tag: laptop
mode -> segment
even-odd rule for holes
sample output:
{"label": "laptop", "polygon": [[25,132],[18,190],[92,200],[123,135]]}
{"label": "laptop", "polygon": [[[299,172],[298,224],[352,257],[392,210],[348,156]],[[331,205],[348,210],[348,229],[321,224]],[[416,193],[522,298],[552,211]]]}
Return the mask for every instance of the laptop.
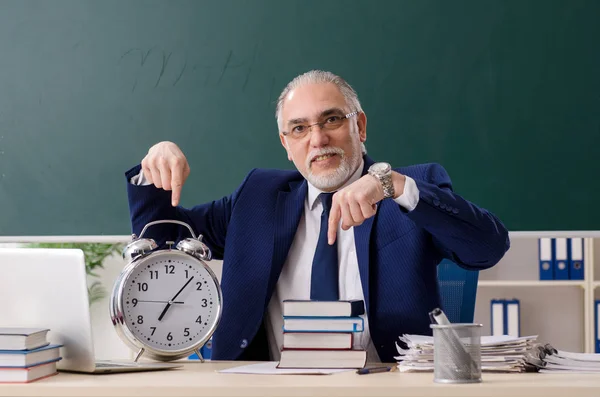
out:
{"label": "laptop", "polygon": [[0,248],[0,327],[32,327],[49,328],[48,338],[49,342],[64,345],[60,349],[62,359],[56,364],[59,371],[81,372],[90,374],[157,370],[177,368],[182,364],[126,361],[95,361],[88,296],[85,264],[83,251],[76,249],[26,248]]}

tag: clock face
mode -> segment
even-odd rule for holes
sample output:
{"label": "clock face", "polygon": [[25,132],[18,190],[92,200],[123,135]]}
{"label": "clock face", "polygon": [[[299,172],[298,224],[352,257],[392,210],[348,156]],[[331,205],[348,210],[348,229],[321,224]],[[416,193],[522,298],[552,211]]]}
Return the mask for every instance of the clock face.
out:
{"label": "clock face", "polygon": [[177,251],[165,251],[153,254],[141,260],[124,281],[122,292],[122,302],[124,321],[133,335],[147,346],[158,350],[173,351],[188,349],[205,339],[214,329],[219,319],[220,309],[220,297],[218,286],[212,276],[199,261],[184,253]]}

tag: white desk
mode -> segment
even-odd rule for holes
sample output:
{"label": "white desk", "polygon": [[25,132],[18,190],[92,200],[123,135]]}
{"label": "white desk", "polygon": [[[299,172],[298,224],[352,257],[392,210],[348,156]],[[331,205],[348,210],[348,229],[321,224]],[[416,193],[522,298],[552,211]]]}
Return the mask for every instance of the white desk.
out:
{"label": "white desk", "polygon": [[185,368],[170,371],[101,375],[87,375],[64,373],[28,384],[0,384],[0,396],[145,396],[287,396],[291,397],[308,396],[342,396],[346,397],[361,396],[428,396],[461,397],[466,396],[507,397],[546,397],[559,396],[596,397],[600,395],[600,375],[516,374],[484,374],[482,384],[446,385],[433,383],[433,373],[421,374],[403,374],[398,372],[358,375],[354,371],[328,375],[259,375],[221,374],[214,371],[249,363],[240,362],[198,363],[185,364]]}

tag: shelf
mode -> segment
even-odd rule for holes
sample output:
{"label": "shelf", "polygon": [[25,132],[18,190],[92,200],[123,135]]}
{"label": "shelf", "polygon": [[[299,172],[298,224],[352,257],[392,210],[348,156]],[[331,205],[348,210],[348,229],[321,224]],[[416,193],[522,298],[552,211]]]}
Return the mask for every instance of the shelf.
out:
{"label": "shelf", "polygon": [[[478,287],[555,287],[577,286],[583,288],[585,285],[585,281],[581,280],[548,281],[534,280],[482,280],[478,282]],[[600,286],[600,282],[597,282],[598,286]]]}
{"label": "shelf", "polygon": [[0,236],[0,244],[14,244],[37,243],[114,243],[128,243],[132,241],[132,236],[120,235],[99,235],[95,236]]}
{"label": "shelf", "polygon": [[535,239],[543,237],[560,237],[571,238],[575,237],[588,238],[600,238],[600,231],[578,231],[558,230],[556,231],[510,231],[508,235],[512,238],[535,238]]}

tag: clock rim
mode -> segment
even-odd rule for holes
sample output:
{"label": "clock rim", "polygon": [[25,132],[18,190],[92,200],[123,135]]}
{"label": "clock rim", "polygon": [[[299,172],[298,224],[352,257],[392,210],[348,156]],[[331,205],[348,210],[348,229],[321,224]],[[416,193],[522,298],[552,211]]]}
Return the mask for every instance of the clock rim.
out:
{"label": "clock rim", "polygon": [[[143,355],[161,361],[170,361],[189,356],[194,352],[198,352],[201,347],[205,345],[215,332],[220,322],[222,315],[222,306],[223,298],[220,284],[213,270],[202,260],[188,253],[174,249],[166,249],[164,250],[154,251],[138,257],[127,264],[118,277],[114,285],[110,300],[110,316],[117,333],[122,341],[138,354],[141,349],[144,349]],[[200,265],[204,267],[212,279],[217,291],[218,298],[214,320],[205,336],[191,346],[182,349],[170,350],[157,348],[149,345],[135,336],[125,321],[123,299],[123,294],[125,282],[133,272],[140,266],[144,265],[148,259],[163,256],[172,256],[172,254],[196,261]]]}

